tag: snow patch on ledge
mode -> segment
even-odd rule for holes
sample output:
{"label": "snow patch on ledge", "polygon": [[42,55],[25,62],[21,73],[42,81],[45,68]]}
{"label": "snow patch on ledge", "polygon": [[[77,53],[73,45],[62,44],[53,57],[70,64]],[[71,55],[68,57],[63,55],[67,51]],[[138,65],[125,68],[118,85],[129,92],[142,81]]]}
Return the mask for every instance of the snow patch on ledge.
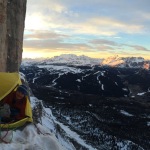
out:
{"label": "snow patch on ledge", "polygon": [[120,113],[130,117],[135,116],[123,110],[120,110]]}
{"label": "snow patch on ledge", "polygon": [[141,92],[143,93],[139,93],[136,95],[140,96],[144,95],[146,92]]}
{"label": "snow patch on ledge", "polygon": [[[7,135],[4,140],[7,142],[9,142],[11,138],[12,138],[11,142],[7,144],[3,143],[0,143],[0,150],[51,150],[49,149],[56,150],[65,150],[58,142],[54,134],[53,134],[48,130],[41,125],[39,124],[38,123],[36,128],[33,124],[28,124],[23,130],[9,131]],[[38,131],[37,129],[38,128],[41,132],[40,134]],[[1,134],[6,133],[3,133],[7,131],[3,131]],[[12,134],[13,134],[13,138],[12,137]],[[12,133],[9,133],[11,132],[14,132]]]}

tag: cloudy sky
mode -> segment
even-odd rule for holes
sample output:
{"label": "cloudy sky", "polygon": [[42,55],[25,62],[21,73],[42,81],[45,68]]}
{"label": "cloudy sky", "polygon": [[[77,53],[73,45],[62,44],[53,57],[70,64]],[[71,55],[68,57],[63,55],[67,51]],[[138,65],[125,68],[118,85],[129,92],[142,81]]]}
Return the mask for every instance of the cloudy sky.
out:
{"label": "cloudy sky", "polygon": [[141,56],[149,60],[150,58],[150,0],[37,0],[27,0],[27,8],[25,25],[24,40],[24,48],[23,57],[51,57],[62,54],[67,54],[86,55],[91,57],[100,58],[105,58],[111,56],[117,55],[126,57],[129,56]]}

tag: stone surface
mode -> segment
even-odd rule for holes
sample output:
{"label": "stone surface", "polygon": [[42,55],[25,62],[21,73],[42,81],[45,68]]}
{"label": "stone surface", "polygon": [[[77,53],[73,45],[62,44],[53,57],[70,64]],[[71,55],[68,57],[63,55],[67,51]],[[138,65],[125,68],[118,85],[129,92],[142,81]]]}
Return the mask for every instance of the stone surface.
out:
{"label": "stone surface", "polygon": [[24,25],[26,10],[26,0],[0,0],[0,71],[3,72],[15,72],[19,70],[20,65],[22,58],[22,51],[23,41]]}

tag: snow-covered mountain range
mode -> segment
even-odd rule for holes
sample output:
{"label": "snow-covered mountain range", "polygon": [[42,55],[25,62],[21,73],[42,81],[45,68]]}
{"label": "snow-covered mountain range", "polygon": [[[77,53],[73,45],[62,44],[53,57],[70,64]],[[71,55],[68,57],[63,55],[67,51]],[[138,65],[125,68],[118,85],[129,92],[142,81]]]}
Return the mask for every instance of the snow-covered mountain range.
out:
{"label": "snow-covered mountain range", "polygon": [[67,54],[69,55],[64,54],[63,55],[52,57],[54,58],[49,59],[45,62],[42,63],[49,64],[55,64],[53,63],[58,64],[58,63],[62,64],[75,65],[83,66],[84,65],[98,65],[100,64],[102,60],[100,59],[96,59],[88,57],[83,55],[79,56],[77,56],[73,54]]}
{"label": "snow-covered mountain range", "polygon": [[39,64],[43,64],[47,65],[52,64],[63,64],[68,65],[83,66],[99,65],[101,64],[99,63],[101,63],[103,59],[97,59],[88,57],[83,55],[79,56],[77,56],[73,54],[61,54],[63,55],[52,57],[54,58],[45,58],[47,59],[42,58],[38,59],[40,58],[36,59],[23,59],[22,65],[37,64],[37,63]]}
{"label": "snow-covered mountain range", "polygon": [[77,66],[91,66],[95,65],[102,66],[121,67],[132,68],[142,68],[149,69],[150,67],[150,60],[145,60],[144,58],[140,57],[120,57],[116,56],[110,57],[106,59],[101,59],[91,58],[83,55],[81,56],[77,56],[73,54],[61,54],[63,55],[52,57],[54,58],[47,58],[29,59],[23,59],[22,65],[27,66],[27,65],[40,64],[46,65],[55,64],[61,64]]}
{"label": "snow-covered mountain range", "polygon": [[[122,64],[134,62],[141,64],[141,61],[143,65],[146,61],[141,58],[129,58],[124,60],[123,58],[114,57],[114,58],[105,59],[98,65],[75,65],[67,63],[57,63],[53,63],[45,63],[49,60],[35,61],[31,61],[21,66],[20,71],[25,74],[30,87],[34,95],[44,103],[43,107],[44,111],[42,113],[43,115],[40,122],[56,135],[59,142],[68,150],[73,150],[84,149],[90,150],[94,149],[98,150],[105,149],[116,149],[120,150],[125,149],[131,149],[146,150],[150,148],[149,139],[150,136],[149,131],[150,122],[149,117],[150,111],[149,107],[150,71],[139,67],[132,66],[124,68]],[[119,59],[120,63],[116,63],[119,67],[104,67],[108,64],[118,62]],[[61,58],[61,55],[56,59]],[[71,62],[71,57],[68,61]]]}

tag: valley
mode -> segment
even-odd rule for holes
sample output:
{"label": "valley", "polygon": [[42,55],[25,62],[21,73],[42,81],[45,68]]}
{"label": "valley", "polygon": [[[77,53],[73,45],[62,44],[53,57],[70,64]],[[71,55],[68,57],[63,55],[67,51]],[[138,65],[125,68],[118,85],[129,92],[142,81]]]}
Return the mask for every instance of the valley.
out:
{"label": "valley", "polygon": [[[114,150],[118,149],[141,150],[146,150],[150,149],[150,100],[150,94],[149,90],[150,82],[150,74],[149,70],[138,68],[116,68],[101,66],[78,66],[59,64],[47,65],[39,64],[24,66],[19,70],[25,74],[33,93],[36,97],[44,102],[45,107],[51,108],[52,111],[57,120],[67,126],[73,131],[75,132],[91,146],[98,150],[110,149]],[[69,139],[77,149],[87,149],[81,146],[76,141]]]}

